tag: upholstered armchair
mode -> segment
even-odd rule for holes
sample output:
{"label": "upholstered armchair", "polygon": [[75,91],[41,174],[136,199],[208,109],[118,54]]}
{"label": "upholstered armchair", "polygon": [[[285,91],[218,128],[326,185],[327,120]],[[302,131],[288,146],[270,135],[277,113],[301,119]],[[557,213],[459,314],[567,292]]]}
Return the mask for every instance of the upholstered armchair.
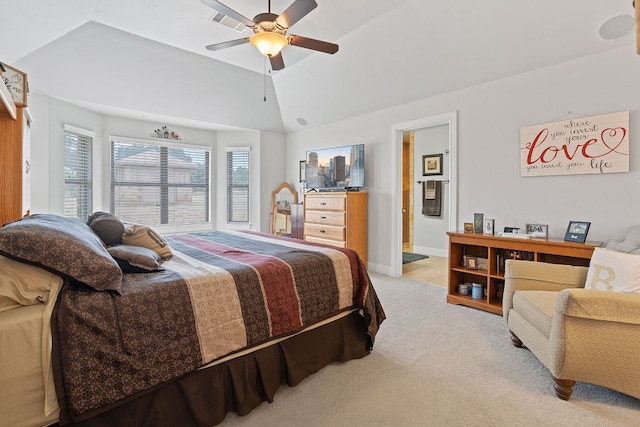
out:
{"label": "upholstered armchair", "polygon": [[610,388],[640,399],[640,294],[607,291],[584,288],[589,268],[529,261],[507,260],[505,270],[505,287],[503,297],[503,314],[512,335],[512,342],[517,347],[526,346],[549,370],[553,378],[555,390],[558,398],[569,400],[576,380]]}

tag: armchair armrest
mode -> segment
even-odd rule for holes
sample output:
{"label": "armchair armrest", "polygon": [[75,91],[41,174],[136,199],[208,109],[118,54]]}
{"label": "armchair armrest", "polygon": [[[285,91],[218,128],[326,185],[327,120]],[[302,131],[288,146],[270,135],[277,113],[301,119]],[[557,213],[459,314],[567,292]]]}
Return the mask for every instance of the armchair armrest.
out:
{"label": "armchair armrest", "polygon": [[555,302],[549,342],[550,351],[548,368],[556,378],[569,378],[576,381],[583,381],[611,388],[636,397],[640,397],[640,379],[637,368],[640,364],[640,294],[615,292],[587,289],[567,289],[559,292]]}
{"label": "armchair armrest", "polygon": [[512,307],[513,295],[517,290],[537,290],[558,291],[569,288],[583,288],[585,283],[588,269],[587,267],[518,260],[514,260],[508,259],[505,264],[505,287],[503,295],[503,315],[507,321],[509,311]]}
{"label": "armchair armrest", "polygon": [[640,325],[640,294],[613,292],[609,292],[600,290],[584,289],[568,289],[559,293],[554,309],[554,316],[568,316],[585,319]]}

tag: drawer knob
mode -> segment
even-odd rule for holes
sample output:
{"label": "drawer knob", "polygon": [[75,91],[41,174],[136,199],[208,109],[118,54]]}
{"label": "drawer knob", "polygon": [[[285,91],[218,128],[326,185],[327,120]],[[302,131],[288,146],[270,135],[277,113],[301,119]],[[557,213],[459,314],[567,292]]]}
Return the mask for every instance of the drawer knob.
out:
{"label": "drawer knob", "polygon": [[323,219],[327,219],[327,217],[326,216],[322,216],[319,218]]}
{"label": "drawer knob", "polygon": [[326,206],[326,202],[322,202],[320,203],[322,206]]}
{"label": "drawer knob", "polygon": [[320,230],[321,233],[326,233],[326,231],[324,230]]}

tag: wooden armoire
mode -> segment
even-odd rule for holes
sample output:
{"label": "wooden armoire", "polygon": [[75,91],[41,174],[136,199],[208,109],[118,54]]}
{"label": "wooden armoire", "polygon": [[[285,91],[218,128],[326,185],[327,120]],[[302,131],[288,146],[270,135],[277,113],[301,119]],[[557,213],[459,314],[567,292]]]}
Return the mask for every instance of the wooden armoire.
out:
{"label": "wooden armoire", "polygon": [[29,146],[30,142],[29,129],[31,119],[26,107],[14,104],[1,79],[0,81],[0,191],[0,225],[19,219],[29,213],[29,181],[30,171]]}

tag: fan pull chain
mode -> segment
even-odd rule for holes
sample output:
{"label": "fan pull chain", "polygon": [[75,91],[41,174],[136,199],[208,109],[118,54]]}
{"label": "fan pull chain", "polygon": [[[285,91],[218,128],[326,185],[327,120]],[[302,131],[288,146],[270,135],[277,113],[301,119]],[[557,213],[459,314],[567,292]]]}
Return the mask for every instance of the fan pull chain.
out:
{"label": "fan pull chain", "polygon": [[264,102],[268,101],[267,100],[266,96],[266,92],[267,68],[267,59],[265,56],[264,63],[263,83],[263,90]]}

